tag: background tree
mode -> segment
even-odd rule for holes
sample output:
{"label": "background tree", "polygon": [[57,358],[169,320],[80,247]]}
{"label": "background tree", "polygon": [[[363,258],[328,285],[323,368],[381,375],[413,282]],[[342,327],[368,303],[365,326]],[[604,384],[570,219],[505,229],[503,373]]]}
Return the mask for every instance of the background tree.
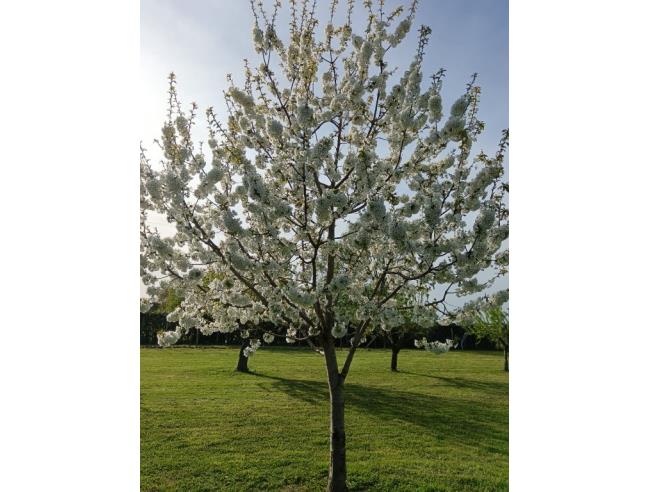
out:
{"label": "background tree", "polygon": [[[239,352],[236,370],[240,372],[249,372],[248,361],[249,359],[261,345],[261,341],[259,335],[260,330],[256,327],[252,326],[249,323],[239,331],[242,339],[241,346]],[[271,343],[274,339],[273,335],[264,334],[266,343]]]}
{"label": "background tree", "polygon": [[435,317],[433,312],[427,312],[430,308],[424,307],[427,301],[429,292],[426,288],[419,285],[420,286],[408,286],[402,289],[394,298],[395,315],[399,317],[399,324],[391,329],[389,325],[382,327],[381,332],[382,336],[386,338],[391,349],[391,356],[390,369],[395,372],[398,371],[398,357],[400,352],[407,342],[410,342],[427,331],[433,325],[433,321]]}
{"label": "background tree", "polygon": [[488,307],[477,312],[469,326],[472,334],[474,334],[477,340],[486,339],[490,340],[502,348],[504,352],[504,370],[508,372],[509,368],[508,358],[509,352],[509,324],[508,315],[501,306],[496,305]]}
{"label": "background tree", "polygon": [[169,313],[173,311],[179,307],[182,301],[181,295],[174,289],[172,285],[168,284],[165,288],[161,290],[161,295],[158,300],[158,304],[157,311],[161,313]]}
{"label": "background tree", "polygon": [[[186,286],[176,278],[172,277],[155,285],[150,289],[150,293],[156,296],[155,301],[149,299],[142,302],[142,312],[154,312],[166,314],[167,322],[178,322],[182,311],[183,296],[181,293]],[[261,344],[260,338],[263,336],[264,341],[269,344],[274,341],[274,336],[261,330],[256,326],[248,322],[238,330],[241,342],[238,358],[235,370],[241,372],[249,372],[248,359],[254,354]],[[163,346],[168,346],[177,342],[187,330],[178,327],[174,332],[158,332],[158,343]],[[195,288],[206,290],[210,282],[219,277],[219,274],[212,271],[205,271],[201,279],[200,285],[196,284]],[[197,347],[201,330],[199,326],[189,329],[194,331],[195,335],[194,342]],[[213,300],[213,309],[219,309],[219,300]],[[173,286],[180,286],[179,289]]]}
{"label": "background tree", "polygon": [[398,372],[398,356],[409,334],[414,330],[418,330],[421,328],[411,322],[407,322],[399,327],[384,335],[389,342],[392,352],[390,365],[391,371]]}
{"label": "background tree", "polygon": [[[421,66],[431,29],[423,25],[418,32],[418,46],[408,68],[399,74],[388,64],[387,55],[410,32],[417,4],[385,13],[382,3],[364,2],[368,17],[360,35],[354,33],[350,21],[353,2],[349,1],[339,23],[336,11],[340,3],[332,0],[329,19],[317,19],[314,2],[305,1],[300,5],[291,0],[287,42],[281,40],[277,22],[279,3],[268,13],[261,2],[252,2],[254,44],[258,65],[245,61],[243,85],[236,87],[233,78],[225,97],[229,114],[223,122],[208,108],[208,150],[191,136],[197,121],[197,105],[183,109],[177,96],[175,75],[170,76],[168,114],[158,144],[163,157],[154,164],[143,149],[141,156],[142,224],[141,259],[144,282],[155,284],[159,275],[170,276],[187,287],[178,314],[179,332],[160,339],[162,344],[174,343],[182,332],[197,326],[203,333],[238,331],[248,322],[270,321],[289,340],[307,340],[323,350],[330,397],[330,456],[328,491],[347,491],[344,388],[357,348],[370,326],[392,328],[398,323],[395,295],[417,282],[461,296],[483,291],[492,281],[478,281],[479,272],[497,270],[503,256],[501,245],[509,233],[502,165],[509,137],[506,131],[493,158],[480,151],[471,158],[472,145],[484,126],[477,116],[480,90],[473,77],[460,97],[448,108],[442,104],[443,71],[436,72],[424,88]],[[162,237],[145,222],[149,210],[164,214],[177,230],[171,237]],[[340,366],[334,339],[350,334],[352,344]],[[427,313],[446,312],[444,294],[426,303]],[[201,280],[207,271],[219,274],[204,287]]]}

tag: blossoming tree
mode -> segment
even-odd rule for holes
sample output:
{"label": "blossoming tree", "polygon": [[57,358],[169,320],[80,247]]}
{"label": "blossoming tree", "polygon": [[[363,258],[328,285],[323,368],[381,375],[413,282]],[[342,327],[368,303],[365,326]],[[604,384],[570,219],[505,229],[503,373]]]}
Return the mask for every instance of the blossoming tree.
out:
{"label": "blossoming tree", "polygon": [[[384,338],[388,343],[391,349],[391,358],[390,367],[393,372],[398,372],[398,357],[402,349],[409,340],[426,332],[433,326],[434,313],[430,311],[431,307],[427,306],[430,295],[428,288],[420,284],[416,285],[406,285],[390,302],[391,308],[394,312],[389,323],[382,323],[376,335]],[[415,346],[417,342],[415,338]]]}
{"label": "blossoming tree", "polygon": [[[484,124],[476,118],[480,91],[473,78],[449,109],[442,104],[443,70],[433,75],[429,84],[424,84],[421,66],[431,29],[424,26],[418,31],[418,46],[407,69],[400,73],[388,63],[388,53],[404,39],[413,24],[416,5],[390,13],[366,0],[367,21],[360,35],[353,33],[350,20],[353,4],[350,0],[342,24],[336,23],[337,0],[332,0],[329,19],[317,20],[313,2],[291,3],[288,41],[282,41],[277,24],[278,1],[269,15],[260,3],[252,3],[254,44],[259,64],[245,63],[243,86],[232,84],[224,96],[229,113],[220,121],[211,109],[207,110],[208,150],[194,140],[197,106],[184,110],[178,101],[175,76],[170,77],[168,116],[159,143],[164,155],[160,163],[152,163],[146,151],[141,153],[141,242],[143,279],[154,288],[162,275],[183,287],[184,299],[177,313],[179,329],[160,338],[161,344],[172,344],[183,331],[197,326],[205,334],[238,330],[248,322],[262,327],[261,321],[272,323],[268,335],[308,341],[323,351],[330,398],[330,455],[328,491],[347,491],[344,389],[357,349],[369,328],[398,326],[396,296],[416,283],[442,293],[419,306],[430,317],[446,312],[446,294],[467,295],[484,290],[491,282],[477,280],[479,272],[497,270],[506,258],[501,246],[507,235],[506,185],[503,181],[503,160],[508,138],[506,131],[495,156],[470,152]],[[162,214],[176,227],[173,236],[163,237],[147,225],[146,216],[151,210]],[[351,349],[336,353],[335,337],[351,335]],[[200,280],[208,273],[214,277],[206,286]]]}
{"label": "blossoming tree", "polygon": [[478,309],[472,310],[472,316],[469,320],[469,331],[475,336],[478,341],[484,339],[490,340],[503,349],[504,357],[504,371],[509,372],[509,324],[508,313],[503,309],[501,305],[491,302],[485,302],[478,305]]}

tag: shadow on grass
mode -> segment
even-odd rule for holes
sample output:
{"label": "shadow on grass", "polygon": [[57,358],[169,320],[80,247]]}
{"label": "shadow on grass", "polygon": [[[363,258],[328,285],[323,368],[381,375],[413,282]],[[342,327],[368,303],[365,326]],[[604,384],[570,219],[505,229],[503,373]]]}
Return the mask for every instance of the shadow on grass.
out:
{"label": "shadow on grass", "polygon": [[503,357],[503,350],[495,350],[467,349],[465,350],[456,350],[452,352],[458,353],[462,353],[479,356]]}
{"label": "shadow on grass", "polygon": [[[505,453],[508,445],[508,411],[506,407],[499,406],[488,402],[489,393],[479,400],[453,398],[346,383],[345,388],[346,407],[374,417],[382,422],[399,421],[422,427],[440,440],[446,439],[481,448],[490,452],[495,449]],[[328,405],[329,398],[327,382],[289,379],[258,373],[252,376],[272,380],[271,388],[282,392],[289,396],[314,405]],[[501,383],[483,383],[474,381],[448,378],[437,378],[443,380],[452,381],[456,387],[466,387],[487,392],[495,387],[500,391],[506,386]]]}
{"label": "shadow on grass", "polygon": [[504,393],[508,392],[508,384],[504,382],[490,381],[478,381],[476,380],[457,377],[452,378],[448,377],[437,376],[432,374],[427,374],[404,371],[399,371],[400,374],[405,374],[430,378],[438,380],[444,383],[444,385],[451,386],[458,388],[464,388],[487,392]]}

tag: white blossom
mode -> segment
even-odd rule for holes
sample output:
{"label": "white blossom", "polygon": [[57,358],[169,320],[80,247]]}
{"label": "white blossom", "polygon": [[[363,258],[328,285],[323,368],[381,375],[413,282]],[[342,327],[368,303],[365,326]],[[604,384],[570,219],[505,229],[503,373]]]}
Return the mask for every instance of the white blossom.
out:
{"label": "white blossom", "polygon": [[447,353],[451,348],[456,348],[457,344],[456,344],[451,340],[447,338],[445,342],[435,341],[428,342],[426,338],[416,339],[414,342],[416,348],[423,348],[427,351],[437,354]]}
{"label": "white blossom", "polygon": [[175,322],[179,321],[180,316],[182,312],[180,306],[169,313],[167,314],[166,318],[168,322]]}
{"label": "white blossom", "polygon": [[408,18],[400,22],[395,31],[391,39],[391,44],[396,45],[400,43],[405,37],[409,31],[411,26],[411,20]]}
{"label": "white blossom", "polygon": [[226,229],[230,234],[235,235],[240,235],[243,230],[239,219],[235,218],[231,210],[227,210],[223,217],[224,224]]}
{"label": "white blossom", "polygon": [[249,109],[253,106],[254,102],[253,98],[247,94],[240,90],[236,88],[231,88],[229,93],[236,102],[245,108]]}
{"label": "white blossom", "polygon": [[336,323],[332,329],[331,334],[336,338],[343,338],[347,333],[347,327],[345,324],[341,323]]}
{"label": "white blossom", "polygon": [[268,119],[266,125],[266,130],[269,136],[275,140],[279,140],[282,136],[283,128],[280,122],[274,119]]}
{"label": "white blossom", "polygon": [[258,339],[251,339],[248,346],[244,348],[243,353],[244,356],[249,358],[251,356],[259,349],[261,345],[261,341]]}
{"label": "white blossom", "polygon": [[180,328],[178,328],[174,331],[161,331],[157,333],[157,337],[158,343],[161,347],[168,347],[175,344],[182,336],[182,332]]}
{"label": "white blossom", "polygon": [[286,294],[289,299],[296,304],[303,307],[309,307],[313,305],[315,301],[315,296],[308,292],[303,291],[295,287],[293,287],[287,290]]}
{"label": "white blossom", "polygon": [[142,313],[146,313],[151,309],[152,305],[152,303],[147,299],[142,299],[140,302],[140,312]]}
{"label": "white blossom", "polygon": [[450,111],[452,117],[459,118],[463,117],[464,114],[469,105],[470,101],[467,96],[463,96],[458,99],[453,104]]}
{"label": "white blossom", "polygon": [[453,140],[458,140],[461,136],[465,126],[465,122],[461,117],[454,117],[449,118],[443,128],[443,133]]}
{"label": "white blossom", "polygon": [[255,26],[253,30],[253,39],[255,46],[255,50],[260,53],[264,50],[264,38],[263,31],[257,26]]}

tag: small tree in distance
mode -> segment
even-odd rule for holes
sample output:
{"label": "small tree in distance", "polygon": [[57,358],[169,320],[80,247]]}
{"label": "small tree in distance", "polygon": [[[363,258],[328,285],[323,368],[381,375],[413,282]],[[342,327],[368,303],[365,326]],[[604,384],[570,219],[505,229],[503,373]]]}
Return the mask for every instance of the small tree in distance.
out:
{"label": "small tree in distance", "polygon": [[[166,320],[173,323],[180,321],[183,309],[182,304],[183,297],[179,294],[178,287],[183,293],[187,286],[177,281],[161,281],[149,291],[156,296],[156,312],[167,314]],[[270,344],[275,340],[273,335],[248,322],[245,326],[241,326],[238,331],[241,341],[238,358],[235,371],[249,373],[248,360],[261,345],[260,336],[266,344]],[[195,331],[195,345],[198,346],[198,337],[201,330],[201,326],[197,325],[191,329],[179,325],[174,331],[157,331],[158,344],[163,347],[167,347],[178,342],[182,336],[190,330]],[[199,284],[195,284],[193,287],[205,292],[210,282],[220,276],[212,271],[205,271]],[[141,299],[140,308],[142,312],[149,312],[153,306],[152,299]],[[218,300],[213,300],[212,309],[219,309]]]}
{"label": "small tree in distance", "polygon": [[[493,267],[496,276],[506,256],[500,248],[508,233],[507,186],[502,180],[507,131],[494,157],[470,152],[484,125],[477,117],[480,90],[472,77],[463,93],[448,107],[442,104],[443,70],[424,82],[421,66],[431,29],[421,26],[411,64],[399,75],[388,62],[389,51],[401,43],[412,27],[417,2],[389,13],[366,0],[367,20],[359,36],[351,30],[351,0],[341,23],[335,22],[338,1],[332,0],[329,19],[316,19],[315,2],[304,1],[300,7],[292,0],[287,42],[282,41],[277,25],[278,1],[269,15],[260,2],[252,4],[254,45],[259,64],[245,63],[243,86],[237,87],[233,81],[225,96],[229,115],[222,122],[208,109],[208,151],[192,139],[198,109],[195,104],[184,110],[178,100],[175,75],[170,77],[168,114],[159,144],[164,157],[154,165],[144,150],[141,155],[142,259],[143,280],[153,288],[161,275],[182,286],[184,297],[178,313],[180,332],[197,327],[204,333],[240,331],[247,323],[269,322],[282,333],[266,330],[289,340],[307,340],[323,350],[330,398],[330,460],[327,491],[347,491],[345,404],[344,388],[358,347],[371,327],[395,328],[399,321],[397,295],[416,284],[450,291],[459,296],[481,292],[491,283],[478,281],[476,275]],[[176,228],[174,236],[162,237],[145,223],[147,211],[162,213]],[[437,313],[448,313],[444,295],[420,305],[422,315],[433,321]],[[335,339],[350,334],[351,348],[341,353],[335,350]],[[202,281],[205,275],[214,275],[205,286]],[[174,343],[175,334],[161,343]]]}
{"label": "small tree in distance", "polygon": [[495,305],[483,309],[477,312],[470,325],[470,332],[475,336],[478,341],[482,339],[487,339],[493,342],[502,348],[504,353],[504,371],[509,371],[509,363],[508,359],[509,351],[509,324],[508,315],[501,306]]}
{"label": "small tree in distance", "polygon": [[381,334],[389,343],[391,350],[390,370],[394,372],[398,372],[398,355],[407,342],[426,332],[433,326],[434,312],[429,311],[434,308],[425,305],[428,300],[428,292],[426,288],[419,286],[413,285],[402,289],[394,298],[394,307],[399,318],[398,324],[394,326],[395,322],[382,326]]}

